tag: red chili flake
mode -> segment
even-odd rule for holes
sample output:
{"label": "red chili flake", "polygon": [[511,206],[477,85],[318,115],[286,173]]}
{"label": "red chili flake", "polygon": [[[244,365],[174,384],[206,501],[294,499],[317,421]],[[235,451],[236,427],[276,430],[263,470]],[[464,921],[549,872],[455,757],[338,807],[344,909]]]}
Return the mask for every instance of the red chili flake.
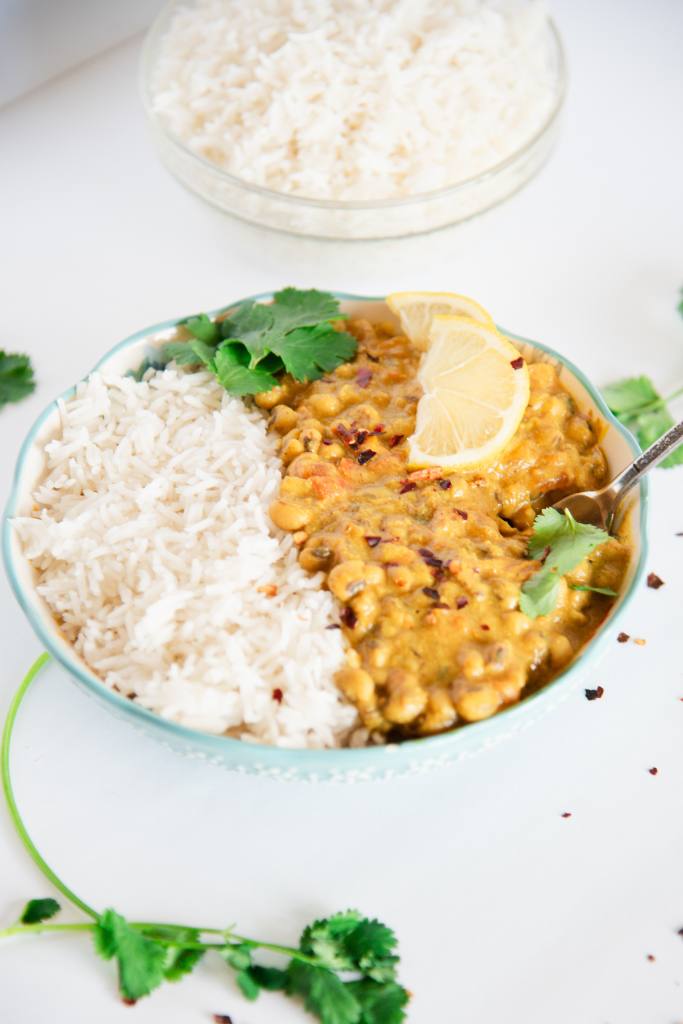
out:
{"label": "red chili flake", "polygon": [[442,569],[444,565],[443,560],[439,559],[430,549],[424,548],[419,548],[418,551],[425,563],[433,568]]}
{"label": "red chili flake", "polygon": [[647,955],[646,959],[650,962],[655,962],[655,956],[651,954],[647,954]]}
{"label": "red chili flake", "polygon": [[334,431],[341,440],[348,444],[354,437],[354,432],[346,427],[342,424],[338,424],[334,427]]}
{"label": "red chili flake", "polygon": [[585,689],[585,695],[587,700],[591,701],[602,698],[604,691],[604,687],[600,685],[595,689]]}
{"label": "red chili flake", "polygon": [[279,688],[275,688],[272,692],[272,697],[277,703],[281,703],[283,699],[283,691]]}
{"label": "red chili flake", "polygon": [[374,548],[379,544],[381,540],[381,536],[365,536],[364,540],[365,539],[370,548]]}
{"label": "red chili flake", "polygon": [[647,575],[647,585],[648,587],[656,590],[663,586],[664,582],[658,575],[652,572]]}
{"label": "red chili flake", "polygon": [[366,449],[359,453],[357,460],[360,465],[366,465],[369,461],[375,457],[377,453],[371,449]]}
{"label": "red chili flake", "polygon": [[481,627],[479,627],[483,630],[488,631],[490,630],[490,626],[487,624],[481,624]]}
{"label": "red chili flake", "polygon": [[434,604],[434,609],[439,609],[450,610],[450,606],[447,604],[443,602],[439,601]]}
{"label": "red chili flake", "polygon": [[423,587],[422,590],[425,595],[433,600],[438,601],[439,597],[439,592],[436,588],[430,587]]}
{"label": "red chili flake", "polygon": [[381,434],[384,432],[385,428],[384,424],[381,423],[376,425],[373,429],[372,433],[377,434]]}
{"label": "red chili flake", "polygon": [[520,356],[510,362],[511,367],[515,370],[521,369],[524,364],[524,359]]}
{"label": "red chili flake", "polygon": [[399,434],[395,434],[390,437],[388,443],[390,448],[396,447],[403,440],[405,435]]}
{"label": "red chili flake", "polygon": [[442,490],[446,490],[450,489],[452,485],[450,480],[444,479],[437,480],[437,484]]}
{"label": "red chili flake", "polygon": [[399,494],[403,494],[417,489],[417,484],[413,481],[405,480],[401,482],[401,486],[399,490]]}
{"label": "red chili flake", "polygon": [[328,630],[340,629],[342,627],[338,624],[336,622],[325,627]]}
{"label": "red chili flake", "polygon": [[617,642],[622,643],[626,643],[630,639],[630,635],[624,632],[620,632],[617,637]]}
{"label": "red chili flake", "polygon": [[349,447],[355,450],[359,448],[365,441],[369,435],[367,430],[357,430],[355,434],[354,440],[349,442]]}
{"label": "red chili flake", "polygon": [[456,514],[464,520],[468,520],[468,514],[466,511],[459,509],[455,509]]}
{"label": "red chili flake", "polygon": [[683,927],[677,931],[677,933],[678,935],[683,938]]}
{"label": "red chili flake", "polygon": [[137,1000],[132,998],[124,997],[122,997],[121,1000],[122,1003],[127,1006],[132,1006],[136,1005]]}
{"label": "red chili flake", "polygon": [[656,776],[658,773],[658,768],[654,766],[648,769],[649,773],[653,776]]}
{"label": "red chili flake", "polygon": [[354,629],[357,623],[357,615],[353,609],[349,606],[345,606],[341,611],[340,618],[345,626],[350,629]]}
{"label": "red chili flake", "polygon": [[374,355],[369,352],[366,352],[366,355],[369,360],[375,363],[379,363],[380,362],[380,358],[379,357]]}
{"label": "red chili flake", "polygon": [[361,388],[367,388],[372,379],[373,373],[368,367],[359,367],[356,378],[357,382]]}
{"label": "red chili flake", "polygon": [[562,818],[566,819],[571,817],[572,816],[572,812],[564,811],[561,815]]}
{"label": "red chili flake", "polygon": [[323,439],[322,444],[328,446],[333,444],[334,443],[332,439]]}
{"label": "red chili flake", "polygon": [[217,1013],[213,1015],[213,1020],[214,1024],[232,1024],[232,1019],[229,1015]]}
{"label": "red chili flake", "polygon": [[457,609],[461,609],[467,606],[469,602],[467,598],[463,596],[459,596],[456,600],[455,604]]}

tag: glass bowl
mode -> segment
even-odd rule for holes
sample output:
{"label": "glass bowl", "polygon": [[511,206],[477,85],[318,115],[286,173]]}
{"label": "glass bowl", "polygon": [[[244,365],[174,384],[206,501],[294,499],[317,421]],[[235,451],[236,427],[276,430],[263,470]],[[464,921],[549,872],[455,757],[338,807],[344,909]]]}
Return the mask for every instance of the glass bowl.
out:
{"label": "glass bowl", "polygon": [[152,108],[151,81],[161,41],[167,30],[178,2],[172,0],[161,12],[149,30],[142,52],[140,70],[141,93],[153,140],[163,164],[186,187],[220,210],[250,222],[296,235],[352,240],[403,237],[435,230],[470,218],[499,203],[517,191],[535,175],[547,159],[557,138],[567,79],[564,50],[556,25],[549,19],[548,29],[554,75],[553,104],[544,124],[523,146],[489,169],[454,185],[418,195],[382,200],[344,201],[308,198],[271,190],[232,175],[191,150],[186,144],[169,132],[160,116]]}
{"label": "glass bowl", "polygon": [[[633,551],[627,579],[607,618],[569,667],[541,689],[488,719],[438,735],[391,744],[354,749],[293,750],[204,733],[165,719],[110,689],[95,675],[64,638],[49,609],[37,591],[33,571],[23,552],[12,523],[14,516],[30,514],[33,490],[44,469],[44,446],[60,426],[59,404],[54,400],[39,417],[22,445],[2,528],[3,555],[11,586],[38,639],[78,686],[134,726],[182,754],[237,771],[284,780],[355,782],[421,773],[458,762],[535,723],[562,703],[594,668],[599,655],[613,639],[613,629],[642,579],[646,557],[647,483],[642,481],[632,508],[630,526]],[[617,473],[641,451],[633,437],[610,413],[599,392],[573,363],[542,345],[504,331],[526,356],[552,362],[560,372],[561,379],[583,410],[590,410],[605,428],[601,441],[611,472]],[[173,320],[147,328],[126,339],[101,358],[95,369],[121,374],[138,368],[145,359],[153,360],[160,346],[171,338],[181,320]],[[343,313],[384,320],[391,316],[383,300],[337,293]],[[256,300],[272,300],[272,294],[253,296]],[[60,397],[67,399],[74,393],[74,387]]]}

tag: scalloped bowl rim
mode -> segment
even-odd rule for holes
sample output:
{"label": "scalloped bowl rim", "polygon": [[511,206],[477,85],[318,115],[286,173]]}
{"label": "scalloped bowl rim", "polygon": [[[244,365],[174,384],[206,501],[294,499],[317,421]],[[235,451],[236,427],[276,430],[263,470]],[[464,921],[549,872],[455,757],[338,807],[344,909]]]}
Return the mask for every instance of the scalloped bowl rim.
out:
{"label": "scalloped bowl rim", "polygon": [[[593,637],[565,670],[540,689],[488,719],[440,734],[383,745],[349,748],[300,749],[280,747],[203,732],[169,720],[139,705],[108,687],[75,656],[72,647],[60,636],[56,624],[34,588],[32,593],[21,583],[15,562],[16,546],[13,542],[12,520],[21,497],[20,489],[26,461],[48,419],[55,414],[60,400],[68,400],[75,391],[75,384],[50,403],[37,418],[21,446],[2,523],[2,551],[7,574],[14,593],[31,626],[49,653],[85,689],[110,705],[110,709],[159,733],[172,746],[180,741],[188,748],[202,748],[220,759],[222,754],[232,753],[231,764],[248,768],[251,761],[258,770],[285,774],[292,768],[297,775],[315,775],[316,771],[329,772],[335,760],[340,774],[364,769],[372,773],[390,771],[399,751],[415,762],[455,753],[458,748],[483,747],[489,737],[529,716],[529,712],[555,700],[559,688],[569,690],[588,662],[598,655],[606,643],[608,632],[631,600],[643,576],[647,555],[647,479],[641,482],[640,491],[638,563],[633,570],[629,585]],[[574,363],[547,346],[501,328],[506,336],[539,350],[564,366],[586,390],[605,421],[621,435],[635,457],[641,450],[633,435],[613,416],[598,390]],[[89,373],[102,369],[116,354],[136,344],[176,328],[185,318],[179,316],[136,332],[114,346],[100,358]],[[211,318],[248,300],[267,301],[273,298],[273,292],[265,292],[241,299],[208,313]],[[340,301],[384,303],[386,297],[364,296],[342,292],[333,292]]]}

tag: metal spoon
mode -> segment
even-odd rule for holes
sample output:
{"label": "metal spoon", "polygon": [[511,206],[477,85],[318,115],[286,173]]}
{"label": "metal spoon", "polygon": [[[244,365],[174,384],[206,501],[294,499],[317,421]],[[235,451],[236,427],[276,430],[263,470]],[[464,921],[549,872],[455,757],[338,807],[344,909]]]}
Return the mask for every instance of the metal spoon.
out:
{"label": "metal spoon", "polygon": [[579,492],[564,498],[555,503],[552,507],[560,511],[568,509],[577,521],[599,526],[611,532],[615,524],[620,507],[627,494],[639,481],[645,473],[655,466],[683,440],[683,420],[670,429],[627,467],[609,484],[598,490]]}

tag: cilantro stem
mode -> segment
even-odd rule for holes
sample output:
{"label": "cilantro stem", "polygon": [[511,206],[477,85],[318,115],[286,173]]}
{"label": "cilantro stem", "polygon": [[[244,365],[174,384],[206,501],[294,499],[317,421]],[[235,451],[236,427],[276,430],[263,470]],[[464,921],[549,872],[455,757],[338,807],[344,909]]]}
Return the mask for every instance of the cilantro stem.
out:
{"label": "cilantro stem", "polygon": [[670,402],[682,394],[683,394],[683,386],[663,398],[656,398],[651,401],[624,411],[622,415],[625,417],[634,417],[663,408]]}
{"label": "cilantro stem", "polygon": [[90,917],[96,920],[100,917],[95,910],[82,900],[70,889],[66,886],[45,861],[33,843],[20,815],[14,794],[10,776],[10,752],[13,729],[19,708],[31,684],[50,659],[49,653],[43,652],[29,669],[12,699],[4,726],[0,754],[2,786],[12,822],[27,852],[39,869],[58,891]]}
{"label": "cilantro stem", "polygon": [[38,934],[46,932],[88,932],[93,930],[95,925],[89,922],[85,923],[65,924],[53,924],[39,923],[27,925],[23,924],[18,924],[5,929],[0,930],[0,939],[14,935],[23,934]]}

